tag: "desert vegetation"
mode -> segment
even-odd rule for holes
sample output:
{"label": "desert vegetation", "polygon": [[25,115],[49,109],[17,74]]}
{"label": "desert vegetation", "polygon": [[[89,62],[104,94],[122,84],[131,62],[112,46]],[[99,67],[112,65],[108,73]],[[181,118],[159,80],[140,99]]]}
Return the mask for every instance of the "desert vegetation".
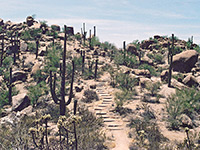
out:
{"label": "desert vegetation", "polygon": [[64,149],[99,150],[117,148],[134,150],[138,149],[151,150],[199,149],[200,102],[199,87],[200,76],[199,71],[199,55],[200,49],[198,45],[193,42],[193,36],[186,41],[180,39],[173,34],[169,37],[156,35],[144,41],[135,40],[129,44],[122,40],[122,48],[118,48],[113,44],[106,41],[101,43],[96,33],[97,27],[87,30],[85,22],[79,32],[74,34],[74,28],[65,25],[63,29],[58,25],[53,25],[49,26],[46,21],[37,21],[29,15],[24,23],[1,22],[0,27],[0,58],[0,149],[4,150],[13,149]]}

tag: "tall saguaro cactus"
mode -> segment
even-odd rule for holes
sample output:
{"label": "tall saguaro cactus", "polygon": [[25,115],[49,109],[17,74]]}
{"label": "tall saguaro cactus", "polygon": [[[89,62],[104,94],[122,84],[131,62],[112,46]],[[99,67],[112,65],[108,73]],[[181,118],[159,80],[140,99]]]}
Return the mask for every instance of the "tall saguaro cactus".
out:
{"label": "tall saguaro cactus", "polygon": [[98,59],[96,59],[95,70],[95,81],[97,77],[98,64]]}
{"label": "tall saguaro cactus", "polygon": [[85,23],[83,23],[83,34],[84,44],[85,46],[86,37],[87,33],[85,27]]}
{"label": "tall saguaro cactus", "polygon": [[94,37],[96,37],[96,26],[94,26]]}
{"label": "tall saguaro cactus", "polygon": [[84,73],[85,63],[85,51],[83,51],[81,57],[82,55],[82,75]]}
{"label": "tall saguaro cactus", "polygon": [[39,44],[39,39],[37,39],[36,42],[36,60],[38,56]]}
{"label": "tall saguaro cactus", "polygon": [[72,73],[71,84],[69,98],[67,102],[65,100],[65,74],[66,70],[65,72],[66,66],[66,49],[67,33],[67,28],[65,24],[64,28],[65,32],[64,45],[63,60],[62,64],[61,81],[61,88],[60,93],[61,97],[60,99],[56,96],[55,91],[56,74],[54,74],[54,82],[52,79],[52,73],[50,70],[50,88],[52,97],[55,103],[60,105],[60,115],[65,115],[66,110],[66,106],[70,104],[73,96],[73,89],[74,73],[75,68],[74,65],[74,61],[72,61],[72,66],[73,68]]}
{"label": "tall saguaro cactus", "polygon": [[1,67],[3,62],[4,48],[4,32],[2,36],[1,50],[1,56],[0,60],[1,58],[0,63],[0,67]]}
{"label": "tall saguaro cactus", "polygon": [[[77,122],[73,121],[74,128],[74,132],[75,144],[75,150],[78,150],[78,143],[76,129],[76,123]],[[75,100],[74,103],[74,115],[76,115],[77,105],[77,100]]]}
{"label": "tall saguaro cactus", "polygon": [[10,71],[9,84],[9,105],[13,104],[12,103],[12,67],[10,67]]}
{"label": "tall saguaro cactus", "polygon": [[169,46],[168,49],[169,50],[168,55],[169,61],[168,59],[169,64],[169,68],[168,81],[168,87],[171,87],[171,83],[172,69],[173,53],[174,49],[174,34],[172,34],[172,47]]}
{"label": "tall saguaro cactus", "polygon": [[123,42],[124,55],[124,65],[126,62],[125,63],[126,54],[126,41]]}

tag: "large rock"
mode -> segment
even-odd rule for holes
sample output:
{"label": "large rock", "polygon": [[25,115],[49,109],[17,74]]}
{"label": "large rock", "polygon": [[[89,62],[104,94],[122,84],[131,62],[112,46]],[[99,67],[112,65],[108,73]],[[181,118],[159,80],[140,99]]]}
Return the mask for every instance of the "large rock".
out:
{"label": "large rock", "polygon": [[25,81],[27,78],[27,73],[23,71],[14,71],[12,74],[12,82],[19,81]]}
{"label": "large rock", "polygon": [[51,28],[55,31],[60,31],[60,26],[58,25],[51,25]]}
{"label": "large rock", "polygon": [[28,47],[28,45],[24,42],[20,42],[20,51],[25,51],[23,52],[27,51]]}
{"label": "large rock", "polygon": [[36,62],[32,68],[31,75],[32,75],[36,74],[39,69],[40,71],[40,66],[41,66],[39,62]]}
{"label": "large rock", "polygon": [[67,34],[72,35],[74,35],[74,28],[72,27],[67,27]]}
{"label": "large rock", "polygon": [[151,44],[155,43],[154,42],[154,40],[147,40],[142,42],[140,47],[143,49],[149,49]]}
{"label": "large rock", "polygon": [[194,50],[188,50],[183,52],[179,54],[178,54],[173,57],[172,67],[174,71],[183,72],[190,72],[191,70],[194,66],[198,60],[198,53]]}
{"label": "large rock", "polygon": [[199,85],[199,84],[197,80],[194,76],[190,75],[186,76],[183,80],[183,83],[188,86],[190,87],[195,86],[195,87]]}
{"label": "large rock", "polygon": [[29,106],[30,104],[30,100],[26,93],[22,93],[20,94],[19,94],[15,96],[12,97],[12,110],[15,111],[20,111]]}
{"label": "large rock", "polygon": [[26,22],[28,26],[32,26],[34,22],[34,20],[32,16],[28,16],[26,19]]}
{"label": "large rock", "polygon": [[190,129],[193,125],[192,120],[189,118],[191,117],[189,117],[185,114],[183,114],[178,117],[179,122],[180,120],[181,126],[186,127],[190,127]]}
{"label": "large rock", "polygon": [[129,44],[127,47],[127,52],[131,52],[130,53],[138,56],[139,55],[136,45],[133,44]]}
{"label": "large rock", "polygon": [[0,26],[4,25],[3,19],[0,18]]}
{"label": "large rock", "polygon": [[168,81],[168,77],[169,73],[168,70],[163,70],[161,73],[160,78],[161,76],[161,81],[169,82]]}
{"label": "large rock", "polygon": [[131,72],[134,74],[143,76],[149,78],[151,77],[150,71],[146,69],[147,70],[143,69],[142,70],[138,69],[135,69]]}

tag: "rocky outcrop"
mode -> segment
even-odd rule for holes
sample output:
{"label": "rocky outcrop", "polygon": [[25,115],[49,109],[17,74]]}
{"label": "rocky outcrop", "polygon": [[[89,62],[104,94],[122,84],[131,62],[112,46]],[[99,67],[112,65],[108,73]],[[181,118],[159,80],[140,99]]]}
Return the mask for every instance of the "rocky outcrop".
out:
{"label": "rocky outcrop", "polygon": [[58,25],[51,25],[51,28],[55,31],[61,32],[60,31],[60,26]]}
{"label": "rocky outcrop", "polygon": [[130,53],[138,56],[139,55],[136,45],[132,44],[129,44],[127,47],[127,52],[129,52]]}
{"label": "rocky outcrop", "polygon": [[3,19],[0,18],[0,26],[4,25]]}
{"label": "rocky outcrop", "polygon": [[67,27],[67,34],[72,35],[74,35],[74,28],[72,27]]}
{"label": "rocky outcrop", "polygon": [[143,70],[135,69],[131,72],[134,74],[142,76],[149,78],[151,77],[150,71],[149,70],[141,69]]}
{"label": "rocky outcrop", "polygon": [[26,93],[22,93],[20,94],[19,94],[15,96],[12,97],[12,110],[15,111],[20,111],[29,106],[30,104],[30,100]]}
{"label": "rocky outcrop", "polygon": [[142,42],[140,47],[143,49],[149,49],[149,46],[154,43],[154,40],[146,40]]}
{"label": "rocky outcrop", "polygon": [[26,19],[26,22],[28,26],[32,26],[34,22],[34,20],[32,16],[28,16]]}
{"label": "rocky outcrop", "polygon": [[188,50],[183,52],[179,54],[178,54],[173,57],[172,67],[174,71],[182,72],[186,72],[186,73],[191,71],[191,70],[195,65],[198,60],[198,53],[194,50]]}
{"label": "rocky outcrop", "polygon": [[12,74],[12,78],[13,78],[12,82],[19,81],[25,81],[27,78],[27,73],[23,71],[14,71]]}
{"label": "rocky outcrop", "polygon": [[195,77],[191,75],[186,76],[183,80],[183,83],[188,86],[190,87],[195,86],[195,87],[199,85],[199,84]]}

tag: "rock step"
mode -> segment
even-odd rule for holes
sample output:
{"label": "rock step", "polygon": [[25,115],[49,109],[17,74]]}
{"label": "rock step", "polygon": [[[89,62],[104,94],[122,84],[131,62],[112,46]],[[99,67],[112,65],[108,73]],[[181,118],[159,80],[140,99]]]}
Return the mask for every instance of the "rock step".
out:
{"label": "rock step", "polygon": [[94,108],[94,110],[101,110],[105,109],[101,107],[98,107]]}
{"label": "rock step", "polygon": [[98,107],[107,107],[109,105],[105,104],[99,104]]}
{"label": "rock step", "polygon": [[107,118],[111,118],[107,115],[101,115],[101,118],[106,119]]}
{"label": "rock step", "polygon": [[105,122],[115,122],[117,120],[114,119],[106,118],[102,120]]}
{"label": "rock step", "polygon": [[103,99],[103,102],[112,102],[112,99]]}
{"label": "rock step", "polygon": [[123,128],[117,127],[109,127],[108,130],[123,130]]}
{"label": "rock step", "polygon": [[107,124],[108,127],[118,127],[122,126],[122,124]]}
{"label": "rock step", "polygon": [[104,89],[96,89],[96,92],[104,92]]}
{"label": "rock step", "polygon": [[98,111],[97,110],[96,115],[106,115],[108,113],[106,112]]}
{"label": "rock step", "polygon": [[112,99],[112,97],[103,97],[103,99]]}
{"label": "rock step", "polygon": [[112,96],[109,94],[103,94],[99,93],[100,96]]}
{"label": "rock step", "polygon": [[108,105],[112,103],[112,101],[107,102],[109,101],[105,102],[105,101],[101,103],[103,104],[107,104]]}

